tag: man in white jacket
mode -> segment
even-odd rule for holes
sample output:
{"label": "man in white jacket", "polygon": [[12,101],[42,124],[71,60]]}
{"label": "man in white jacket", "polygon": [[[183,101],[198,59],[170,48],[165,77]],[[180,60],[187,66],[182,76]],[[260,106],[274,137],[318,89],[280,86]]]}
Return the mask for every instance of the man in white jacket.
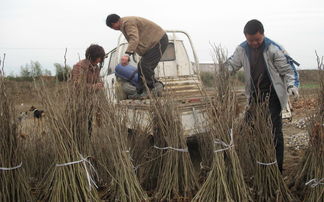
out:
{"label": "man in white jacket", "polygon": [[[257,20],[251,20],[244,26],[244,33],[246,40],[237,47],[233,55],[227,60],[226,64],[229,70],[234,73],[243,67],[245,72],[246,92],[250,105],[256,102],[264,102],[267,98],[269,101],[269,110],[273,126],[273,131],[276,149],[276,156],[279,169],[282,171],[284,148],[284,143],[282,129],[282,120],[281,111],[287,104],[289,94],[297,98],[299,96],[298,92],[299,82],[298,74],[294,65],[295,64],[300,65],[290,57],[283,48],[268,38],[264,36],[264,29],[262,23]],[[248,120],[250,116],[254,116],[249,111],[247,115]]]}

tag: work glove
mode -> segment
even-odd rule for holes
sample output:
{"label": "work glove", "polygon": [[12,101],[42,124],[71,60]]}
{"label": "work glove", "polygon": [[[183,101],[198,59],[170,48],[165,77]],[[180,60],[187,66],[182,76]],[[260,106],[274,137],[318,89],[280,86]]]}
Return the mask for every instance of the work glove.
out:
{"label": "work glove", "polygon": [[294,99],[298,99],[299,95],[298,88],[294,86],[288,86],[287,91],[288,91],[288,95],[293,97]]}

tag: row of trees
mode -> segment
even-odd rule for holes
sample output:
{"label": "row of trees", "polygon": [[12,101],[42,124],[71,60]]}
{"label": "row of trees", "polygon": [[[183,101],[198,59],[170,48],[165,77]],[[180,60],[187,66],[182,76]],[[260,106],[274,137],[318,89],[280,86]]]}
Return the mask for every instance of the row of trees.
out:
{"label": "row of trees", "polygon": [[[39,78],[43,76],[52,76],[52,72],[50,70],[46,69],[44,69],[38,61],[31,61],[30,63],[25,65],[26,66],[21,66],[20,72],[20,76],[18,77],[8,76],[11,77],[12,79],[25,80],[31,80]],[[55,70],[55,77],[60,81],[66,81],[68,78],[71,67],[69,66],[67,66],[57,63],[54,64]]]}
{"label": "row of trees", "polygon": [[58,63],[56,63],[54,64],[56,71],[56,76],[59,81],[67,81],[67,80],[69,76],[70,70],[71,72],[71,67],[67,65],[65,66],[62,65]]}
{"label": "row of trees", "polygon": [[38,61],[31,61],[30,64],[26,64],[25,66],[21,66],[20,76],[26,78],[30,77],[35,78],[42,76],[52,76],[51,71],[47,69],[43,69],[41,65]]}

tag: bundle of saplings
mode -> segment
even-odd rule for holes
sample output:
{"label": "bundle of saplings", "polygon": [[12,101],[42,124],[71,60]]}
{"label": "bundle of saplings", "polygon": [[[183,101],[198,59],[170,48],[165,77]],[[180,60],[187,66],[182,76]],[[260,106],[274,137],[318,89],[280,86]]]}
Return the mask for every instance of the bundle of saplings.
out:
{"label": "bundle of saplings", "polygon": [[254,196],[256,201],[264,202],[269,201],[293,201],[294,199],[292,196],[283,179],[283,177],[278,167],[276,158],[276,154],[273,137],[272,130],[272,125],[270,117],[268,111],[268,102],[264,102],[262,103],[257,103],[250,107],[250,111],[254,114],[251,119],[250,127],[251,127],[253,143],[250,147],[251,150],[254,151],[254,158],[256,162],[250,166],[255,166],[254,172],[253,186],[255,195]]}
{"label": "bundle of saplings", "polygon": [[183,132],[179,112],[179,105],[176,104],[172,98],[161,98],[152,100],[152,119],[154,122],[154,133],[155,133],[153,149],[160,153],[156,156],[161,156],[160,169],[158,173],[156,191],[155,196],[156,200],[162,201],[181,200],[190,200],[195,194],[198,188],[198,184],[186,142]]}
{"label": "bundle of saplings", "polygon": [[25,166],[27,162],[22,162],[21,143],[18,138],[18,130],[17,125],[16,112],[14,108],[13,101],[10,96],[10,92],[6,88],[6,84],[4,78],[2,74],[0,74],[0,140],[1,138],[0,145],[0,201],[4,202],[19,201],[24,202],[31,201],[30,189],[27,182],[27,176],[24,170],[24,166]]}
{"label": "bundle of saplings", "polygon": [[209,135],[214,144],[214,153],[211,170],[205,182],[193,200],[194,201],[249,201],[249,195],[247,187],[244,181],[243,175],[239,160],[234,147],[233,131],[237,124],[235,120],[237,116],[236,104],[237,100],[231,84],[229,72],[227,70],[224,64],[226,57],[224,50],[219,46],[213,46],[215,57],[215,61],[218,65],[218,70],[215,75],[215,81],[216,91],[215,96],[208,107],[207,119],[209,122],[209,132],[205,135]]}
{"label": "bundle of saplings", "polygon": [[93,115],[97,105],[97,91],[84,81],[86,79],[81,79],[79,83],[68,82],[64,86],[60,86],[53,92],[48,91],[44,85],[38,86],[38,93],[43,103],[45,109],[51,137],[53,138],[53,144],[55,155],[55,159],[50,170],[46,174],[39,185],[39,201],[59,201],[63,202],[80,201],[100,201],[96,190],[95,175],[96,171],[91,161],[90,139],[93,134]]}
{"label": "bundle of saplings", "polygon": [[320,201],[324,201],[324,158],[323,160],[324,152],[324,70],[323,57],[321,58],[317,57],[318,65],[318,71],[320,86],[318,93],[318,104],[314,115],[312,115],[307,126],[307,130],[310,137],[308,146],[296,173],[292,177],[294,187],[293,188],[297,193],[303,201],[315,202]]}
{"label": "bundle of saplings", "polygon": [[[99,163],[104,167],[109,176],[110,182],[108,183],[106,188],[103,192],[101,198],[108,201],[146,201],[148,197],[142,188],[136,175],[136,170],[132,161],[130,148],[128,146],[128,131],[126,123],[128,122],[128,114],[126,109],[113,103],[106,99],[102,99],[100,103],[101,113],[100,112],[101,125],[97,135],[100,140],[101,147],[103,146],[107,147],[107,152],[98,158]],[[105,155],[109,157],[109,160],[104,157]]]}
{"label": "bundle of saplings", "polygon": [[149,118],[146,124],[142,121],[145,120],[149,117],[145,117],[141,110],[135,112],[135,116],[131,119],[132,125],[132,129],[129,133],[128,139],[133,165],[141,185],[150,197],[153,197],[157,185],[157,181],[161,165],[163,155],[167,152],[160,150],[158,150],[153,147],[155,143],[159,145],[164,145],[165,142],[158,143],[159,140],[161,140],[160,136],[155,133],[154,136],[154,126],[155,121]]}

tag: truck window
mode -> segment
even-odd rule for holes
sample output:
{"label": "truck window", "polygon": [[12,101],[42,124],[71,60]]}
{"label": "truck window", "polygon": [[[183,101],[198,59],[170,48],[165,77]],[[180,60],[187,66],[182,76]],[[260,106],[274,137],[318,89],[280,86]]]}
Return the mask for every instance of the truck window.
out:
{"label": "truck window", "polygon": [[174,43],[169,43],[165,51],[160,60],[160,61],[164,62],[162,61],[172,61],[176,59],[175,52],[175,50]]}

